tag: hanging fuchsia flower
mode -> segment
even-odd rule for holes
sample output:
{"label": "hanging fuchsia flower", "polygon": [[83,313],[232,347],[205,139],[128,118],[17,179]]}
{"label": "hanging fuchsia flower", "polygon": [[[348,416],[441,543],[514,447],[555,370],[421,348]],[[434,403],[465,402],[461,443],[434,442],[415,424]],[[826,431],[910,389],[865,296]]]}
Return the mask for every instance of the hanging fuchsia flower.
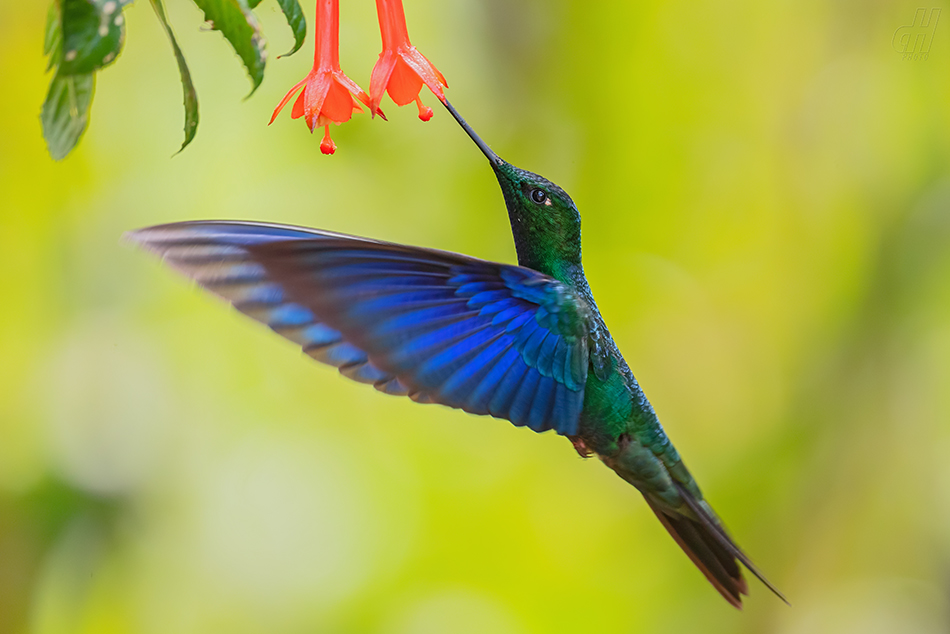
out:
{"label": "hanging fuchsia flower", "polygon": [[317,0],[316,10],[314,67],[306,78],[294,86],[279,103],[272,116],[270,123],[274,121],[279,113],[299,89],[303,88],[293,106],[291,115],[294,120],[303,116],[312,133],[318,126],[326,128],[320,148],[323,154],[334,154],[336,147],[329,134],[329,123],[341,124],[349,120],[354,112],[363,112],[358,100],[385,119],[377,104],[373,106],[367,94],[341,71],[339,60],[339,0]]}
{"label": "hanging fuchsia flower", "polygon": [[393,101],[400,106],[415,101],[419,109],[419,118],[427,122],[432,116],[432,109],[423,105],[419,93],[424,83],[443,103],[446,99],[443,90],[447,85],[445,78],[410,42],[403,8],[401,0],[376,0],[383,49],[372,72],[370,86],[370,107],[377,111],[384,92],[388,92]]}

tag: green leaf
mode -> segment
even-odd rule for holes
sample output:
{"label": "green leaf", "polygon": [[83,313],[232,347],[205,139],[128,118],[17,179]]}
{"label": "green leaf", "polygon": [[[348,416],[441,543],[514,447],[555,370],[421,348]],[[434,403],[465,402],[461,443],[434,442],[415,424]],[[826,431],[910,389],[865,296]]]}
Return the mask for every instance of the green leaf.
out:
{"label": "green leaf", "polygon": [[182,151],[193,139],[196,133],[199,119],[197,95],[185,59],[167,19],[162,0],[151,0],[152,6],[170,41],[178,64],[184,96],[185,118],[185,138],[179,150]]}
{"label": "green leaf", "polygon": [[88,122],[88,111],[93,97],[95,81],[92,73],[81,75],[64,75],[58,71],[51,82],[47,96],[42,108],[41,117],[43,132],[50,153],[53,159],[61,161],[77,143],[85,130]]}
{"label": "green leaf", "polygon": [[194,0],[196,5],[204,12],[205,18],[214,30],[219,30],[229,42],[244,64],[252,83],[252,95],[263,79],[266,55],[264,51],[265,43],[261,35],[258,23],[245,0]]}
{"label": "green leaf", "polygon": [[[297,52],[305,41],[306,33],[306,21],[302,10],[297,0],[277,0],[281,9],[285,16],[293,32],[295,43],[294,47],[287,53],[278,57],[290,56]],[[252,10],[260,4],[262,0],[249,0],[248,5]]]}
{"label": "green leaf", "polygon": [[63,53],[59,72],[68,75],[78,75],[90,73],[113,62],[121,50],[124,40],[125,28],[122,7],[131,0],[61,0],[62,21],[62,47]]}
{"label": "green leaf", "polygon": [[294,34],[295,44],[292,50],[279,57],[288,56],[292,55],[300,49],[305,40],[307,28],[305,18],[301,8],[297,0],[277,0]]}
{"label": "green leaf", "polygon": [[49,61],[47,67],[47,72],[60,63],[62,55],[62,35],[59,4],[56,0],[52,0],[47,15],[44,40],[44,55],[49,55]]}

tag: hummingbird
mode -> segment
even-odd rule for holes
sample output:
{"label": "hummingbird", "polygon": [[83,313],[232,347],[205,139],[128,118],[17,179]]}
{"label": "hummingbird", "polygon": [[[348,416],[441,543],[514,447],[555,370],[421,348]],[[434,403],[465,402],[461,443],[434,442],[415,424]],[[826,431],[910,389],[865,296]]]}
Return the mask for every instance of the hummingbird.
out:
{"label": "hummingbird", "polygon": [[244,221],[188,221],[142,228],[125,236],[233,306],[301,347],[313,359],[336,367],[347,378],[372,385],[381,392],[502,419],[537,432],[552,431],[567,438],[582,457],[594,456],[640,492],[662,525],[726,601],[739,609],[748,590],[743,566],[783,601],[788,602],[729,536],[661,426],[657,416],[611,336],[595,302],[581,262],[581,217],[571,197],[555,183],[500,159],[446,100],[445,107],[487,158],[503,192],[519,265],[492,262],[464,255],[309,228]]}

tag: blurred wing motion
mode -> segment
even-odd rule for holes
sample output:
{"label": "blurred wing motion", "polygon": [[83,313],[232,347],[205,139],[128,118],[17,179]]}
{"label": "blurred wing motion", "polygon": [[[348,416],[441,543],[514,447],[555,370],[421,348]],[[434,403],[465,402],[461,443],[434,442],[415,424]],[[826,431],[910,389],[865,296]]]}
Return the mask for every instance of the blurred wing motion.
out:
{"label": "blurred wing motion", "polygon": [[237,222],[201,221],[157,226],[129,233],[128,237],[236,307],[296,343],[317,360],[335,366],[350,379],[372,384],[385,393],[409,396],[419,402],[435,402],[478,414],[495,416],[540,432],[551,428],[564,435],[576,435],[587,375],[589,308],[563,284],[531,269],[494,263],[450,253],[289,226]]}

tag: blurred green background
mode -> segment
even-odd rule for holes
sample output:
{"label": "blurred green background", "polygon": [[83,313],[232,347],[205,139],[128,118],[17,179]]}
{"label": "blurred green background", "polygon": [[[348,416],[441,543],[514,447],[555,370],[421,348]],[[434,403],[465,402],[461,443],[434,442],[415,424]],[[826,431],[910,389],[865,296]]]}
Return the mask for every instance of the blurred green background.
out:
{"label": "blurred green background", "polygon": [[[182,219],[233,218],[294,223],[515,261],[502,199],[485,160],[441,108],[427,125],[409,108],[386,107],[389,123],[360,115],[332,132],[340,150],[328,159],[300,121],[266,122],[283,93],[309,70],[311,40],[297,56],[277,60],[292,38],[274,1],[258,9],[272,53],[265,82],[250,100],[245,74],[221,35],[202,30],[201,13],[188,1],[170,0],[167,7],[198,88],[202,120],[195,143],[177,157],[183,117],[176,65],[159,25],[145,0],[129,7],[126,51],[99,78],[89,131],[73,155],[57,164],[45,152],[38,116],[48,80],[41,55],[46,2],[1,2],[0,11],[0,280],[0,633],[435,633],[664,632],[926,634],[950,630],[950,12],[945,9],[927,61],[904,61],[891,44],[896,28],[913,22],[916,2],[734,1],[599,3],[581,0],[405,0],[413,42],[448,76],[452,102],[502,157],[564,185],[583,212],[585,266],[606,321],[684,458],[736,538],[793,603],[789,609],[755,582],[744,612],[732,610],[689,563],[634,490],[594,460],[582,461],[562,438],[376,393],[308,360],[296,348],[118,241],[124,230]],[[343,0],[341,33],[343,69],[365,89],[380,46],[373,2]]]}

